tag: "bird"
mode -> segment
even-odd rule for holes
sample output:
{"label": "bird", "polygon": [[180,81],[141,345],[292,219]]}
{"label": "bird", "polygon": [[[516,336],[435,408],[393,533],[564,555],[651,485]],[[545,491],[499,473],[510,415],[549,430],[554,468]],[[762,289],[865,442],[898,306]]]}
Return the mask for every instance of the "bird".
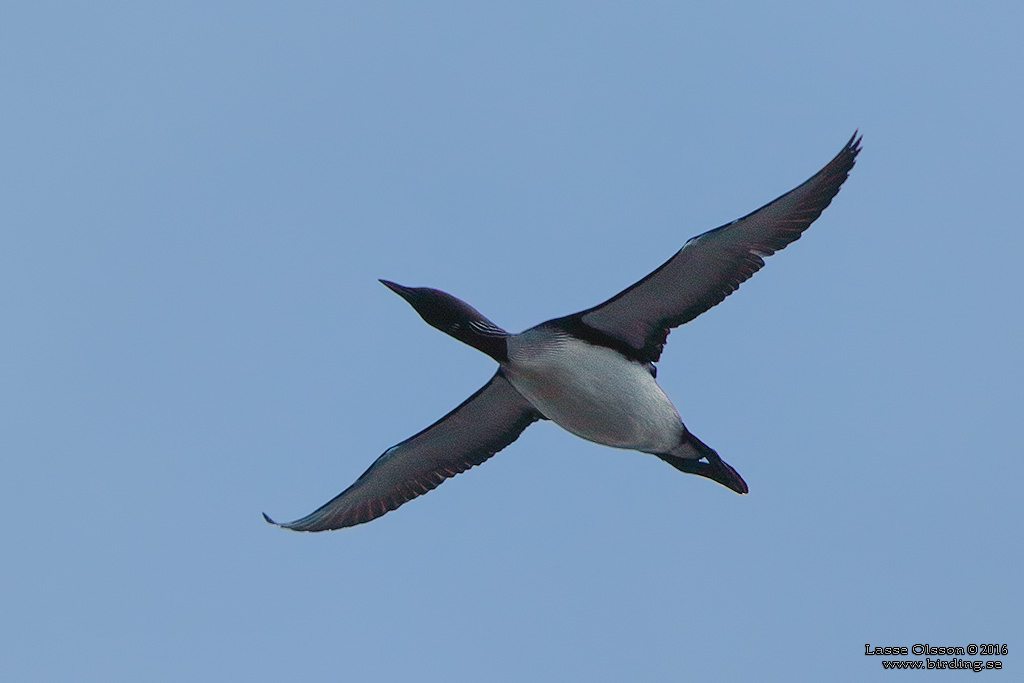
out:
{"label": "bird", "polygon": [[545,418],[587,441],[652,454],[678,470],[712,480],[741,495],[749,492],[745,480],[711,448],[689,431],[669,398],[656,382],[656,367],[670,332],[721,302],[765,264],[764,259],[794,242],[828,207],[849,175],[860,151],[862,138],[857,130],[832,161],[801,185],[743,217],[689,239],[680,250],[652,273],[595,307],[544,322],[517,334],[507,332],[462,300],[435,288],[403,286],[387,280],[379,281],[407,301],[426,323],[491,357],[500,367],[485,385],[440,420],[386,451],[347,489],[305,517],[280,525],[263,512],[266,522],[293,531],[314,532],[338,529],[369,522],[440,485],[447,479],[484,462],[516,440],[529,425]]}

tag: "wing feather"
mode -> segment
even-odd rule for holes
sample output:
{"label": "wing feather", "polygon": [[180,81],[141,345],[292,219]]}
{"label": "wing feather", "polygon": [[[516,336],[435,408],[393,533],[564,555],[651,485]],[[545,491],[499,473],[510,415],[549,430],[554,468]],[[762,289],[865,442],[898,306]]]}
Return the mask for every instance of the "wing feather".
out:
{"label": "wing feather", "polygon": [[[487,384],[456,408],[431,426],[384,452],[349,488],[306,517],[278,526],[298,531],[319,531],[343,528],[370,521],[433,489],[447,479],[485,461],[517,439],[527,426],[541,418],[540,413],[512,387],[499,370]],[[276,524],[271,518],[264,514],[267,521]]]}
{"label": "wing feather", "polygon": [[669,260],[646,277],[602,304],[571,316],[579,321],[624,343],[639,360],[654,362],[658,360],[670,330],[695,318],[723,300],[764,265],[764,259],[797,240],[831,202],[848,176],[860,150],[861,139],[855,132],[849,142],[830,163],[800,186],[742,218],[692,238]]}

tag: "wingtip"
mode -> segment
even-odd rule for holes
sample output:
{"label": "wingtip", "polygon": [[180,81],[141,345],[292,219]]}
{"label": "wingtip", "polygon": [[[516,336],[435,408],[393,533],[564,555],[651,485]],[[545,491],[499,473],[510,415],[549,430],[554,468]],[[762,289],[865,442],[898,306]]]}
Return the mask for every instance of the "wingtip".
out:
{"label": "wingtip", "polygon": [[861,150],[863,135],[859,133],[859,128],[854,130],[854,132],[844,149],[850,151],[856,156]]}
{"label": "wingtip", "polygon": [[279,528],[299,532],[319,531],[331,529],[330,527],[312,528],[303,525],[304,520],[309,518],[305,518],[287,523],[281,523],[277,522],[264,512],[262,514],[265,521],[269,524]]}

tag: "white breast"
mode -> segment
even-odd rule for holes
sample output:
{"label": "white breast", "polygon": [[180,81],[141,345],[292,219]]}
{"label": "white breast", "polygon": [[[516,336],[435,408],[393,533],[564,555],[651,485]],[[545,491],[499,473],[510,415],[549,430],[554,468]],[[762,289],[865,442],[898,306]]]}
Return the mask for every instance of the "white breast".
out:
{"label": "white breast", "polygon": [[671,402],[643,365],[628,360],[612,349],[587,343],[570,336],[543,329],[532,329],[508,339],[509,362],[503,366],[507,377],[514,387],[548,418],[565,429],[585,439],[610,446],[665,454],[679,444],[683,431],[682,421]]}

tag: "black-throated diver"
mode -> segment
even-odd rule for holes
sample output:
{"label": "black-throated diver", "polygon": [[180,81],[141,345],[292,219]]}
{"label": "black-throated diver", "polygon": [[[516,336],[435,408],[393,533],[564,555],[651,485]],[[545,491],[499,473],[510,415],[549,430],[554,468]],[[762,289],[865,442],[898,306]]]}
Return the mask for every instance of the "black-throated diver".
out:
{"label": "black-throated diver", "polygon": [[496,373],[486,385],[436,423],[383,453],[349,488],[306,517],[278,526],[299,531],[318,531],[342,528],[370,521],[439,485],[446,479],[479,464],[510,444],[534,421],[547,418],[580,437],[601,444],[653,454],[679,470],[707,477],[741,494],[749,491],[745,481],[717,453],[688,431],[670,400],[655,381],[655,367],[671,329],[690,321],[723,300],[764,265],[764,259],[797,239],[832,201],[854,165],[862,141],[856,133],[836,157],[805,183],[744,217],[690,239],[679,252],[646,277],[598,306],[535,326],[519,334],[509,334],[458,298],[435,289],[406,287],[387,281],[380,281],[405,299],[427,323],[488,355],[500,364]]}

